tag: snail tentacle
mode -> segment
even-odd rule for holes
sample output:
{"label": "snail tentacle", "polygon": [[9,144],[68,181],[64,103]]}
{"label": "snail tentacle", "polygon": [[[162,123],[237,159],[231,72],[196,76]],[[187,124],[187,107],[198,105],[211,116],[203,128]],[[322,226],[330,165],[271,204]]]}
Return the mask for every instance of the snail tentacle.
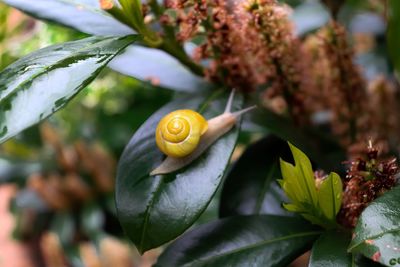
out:
{"label": "snail tentacle", "polygon": [[239,117],[245,113],[246,113],[252,110],[257,108],[257,106],[255,105],[248,107],[241,110],[237,111],[231,114],[234,115],[232,116]]}
{"label": "snail tentacle", "polygon": [[233,102],[234,97],[236,89],[234,87],[231,91],[230,95],[229,96],[228,101],[226,105],[224,113],[231,113]]}

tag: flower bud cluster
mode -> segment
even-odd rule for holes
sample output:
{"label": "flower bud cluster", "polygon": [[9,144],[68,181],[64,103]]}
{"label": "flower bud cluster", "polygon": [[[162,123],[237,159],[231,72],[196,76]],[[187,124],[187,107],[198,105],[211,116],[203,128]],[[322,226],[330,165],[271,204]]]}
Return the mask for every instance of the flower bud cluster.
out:
{"label": "flower bud cluster", "polygon": [[389,190],[396,185],[399,168],[396,158],[392,158],[381,160],[378,157],[378,150],[371,145],[371,140],[369,146],[364,151],[364,155],[350,162],[346,177],[344,181],[344,189],[342,206],[337,218],[340,224],[350,228],[354,228],[360,215],[367,205],[372,201]]}

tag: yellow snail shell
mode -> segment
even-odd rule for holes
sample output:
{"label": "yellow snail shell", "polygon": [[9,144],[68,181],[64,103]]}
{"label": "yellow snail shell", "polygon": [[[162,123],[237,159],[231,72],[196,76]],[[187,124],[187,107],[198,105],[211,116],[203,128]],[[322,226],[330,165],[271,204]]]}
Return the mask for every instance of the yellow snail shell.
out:
{"label": "yellow snail shell", "polygon": [[165,153],[167,157],[159,166],[150,173],[150,175],[155,175],[171,173],[186,166],[196,159],[211,145],[219,138],[233,128],[236,123],[238,118],[244,113],[256,108],[254,106],[238,111],[232,113],[231,110],[234,94],[234,90],[232,90],[224,113],[207,121],[197,112],[190,110],[179,110],[172,112],[161,119],[156,130],[156,142],[161,151]]}
{"label": "yellow snail shell", "polygon": [[187,156],[194,151],[198,144],[202,135],[208,130],[208,123],[204,117],[195,111],[185,109],[187,110],[178,110],[170,113],[161,119],[156,130],[156,143],[160,150],[165,154],[169,156],[178,158]]}

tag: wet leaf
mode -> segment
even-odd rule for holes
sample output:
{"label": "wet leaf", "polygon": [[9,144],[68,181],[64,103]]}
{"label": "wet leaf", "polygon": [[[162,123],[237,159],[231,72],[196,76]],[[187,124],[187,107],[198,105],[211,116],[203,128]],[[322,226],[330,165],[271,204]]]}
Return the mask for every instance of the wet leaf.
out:
{"label": "wet leaf", "polygon": [[2,0],[3,2],[24,12],[32,16],[37,18],[54,22],[66,26],[70,27],[82,32],[95,35],[127,35],[132,34],[135,32],[125,25],[119,22],[106,12],[100,9],[99,2],[98,0],[33,0]]}
{"label": "wet leaf", "polygon": [[197,267],[207,266],[211,267],[274,266],[287,266],[297,257],[306,251],[314,240],[319,236],[321,232],[300,218],[268,215],[254,215],[252,216],[236,216],[223,219],[202,225],[187,233],[172,243],[162,254],[159,258],[155,266],[160,267],[184,266]]}
{"label": "wet leaf", "polygon": [[93,37],[48,47],[34,52],[10,65],[0,73],[0,143],[44,119],[64,106],[68,101],[93,80],[112,58],[128,45],[137,40],[138,36],[128,36],[126,37]]}
{"label": "wet leaf", "polygon": [[364,210],[359,219],[355,229],[353,238],[348,249],[348,251],[361,253],[372,260],[379,262],[388,266],[392,266],[398,264],[397,260],[400,254],[400,208],[399,204],[400,194],[400,186],[397,186],[374,201]]}
{"label": "wet leaf", "polygon": [[[215,193],[221,181],[236,143],[239,129],[237,126],[222,137],[201,156],[187,167],[171,174],[155,176],[149,176],[150,172],[161,163],[164,157],[157,147],[155,141],[155,129],[160,119],[171,111],[184,108],[197,110],[205,103],[212,103],[205,108],[204,116],[208,119],[222,113],[227,100],[227,95],[217,97],[214,101],[203,96],[191,96],[178,99],[166,105],[150,117],[133,136],[120,159],[117,173],[116,194],[116,205],[120,222],[126,233],[137,247],[140,252],[159,246],[177,237],[193,224],[205,209]],[[240,97],[236,97],[236,109],[240,104]]]}

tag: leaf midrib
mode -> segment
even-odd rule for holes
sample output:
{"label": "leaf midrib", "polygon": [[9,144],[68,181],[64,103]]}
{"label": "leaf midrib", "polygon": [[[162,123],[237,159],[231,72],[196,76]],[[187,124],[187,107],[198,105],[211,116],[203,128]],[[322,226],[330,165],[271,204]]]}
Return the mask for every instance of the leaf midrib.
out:
{"label": "leaf midrib", "polygon": [[315,198],[312,193],[311,190],[311,188],[309,186],[309,180],[308,182],[309,177],[307,176],[305,171],[303,167],[301,162],[299,162],[299,167],[301,171],[302,176],[303,174],[305,184],[306,186],[307,192],[310,198],[310,199],[314,205],[315,207],[317,203],[316,204]]}
{"label": "leaf midrib", "polygon": [[146,232],[147,230],[148,222],[150,218],[150,211],[152,208],[154,204],[155,200],[157,196],[161,191],[160,188],[163,183],[163,180],[165,176],[163,174],[159,180],[155,190],[154,191],[150,199],[150,201],[146,208],[145,213],[146,215],[144,219],[142,228],[142,232],[139,249],[141,253],[143,252],[145,239]]}
{"label": "leaf midrib", "polygon": [[229,251],[226,253],[221,254],[207,258],[205,258],[195,261],[194,262],[185,264],[184,266],[188,266],[191,264],[198,264],[204,262],[212,261],[216,259],[245,251],[251,249],[253,249],[276,242],[284,241],[293,238],[303,237],[307,236],[318,235],[324,232],[320,231],[310,231],[312,232],[307,232],[294,234],[282,237],[267,240],[243,247],[233,250]]}
{"label": "leaf midrib", "polygon": [[335,176],[332,174],[330,181],[330,185],[332,201],[333,207],[332,214],[331,214],[333,219],[335,218],[336,214],[336,203],[335,190],[336,188],[334,186],[334,182]]}
{"label": "leaf midrib", "polygon": [[[148,222],[150,218],[151,209],[153,208],[155,201],[156,203],[155,199],[162,193],[161,186],[166,176],[162,175],[159,182],[156,187],[152,195],[152,197],[147,207],[146,208],[145,213],[146,215],[143,221],[141,238],[140,241],[140,246],[138,247],[139,251],[143,252],[145,240],[145,236],[147,231]],[[200,217],[209,205],[212,200],[213,196],[216,194],[217,190],[215,190],[212,197],[209,200],[203,208],[201,212],[199,212],[198,216],[195,217],[193,221],[194,222]],[[221,173],[221,177],[223,177],[226,170],[226,168],[223,169]],[[232,149],[229,157],[227,158],[230,159],[231,157],[234,149]],[[235,141],[238,137],[238,130],[237,129]],[[221,178],[217,187],[218,188],[222,182]],[[235,142],[236,145],[236,141]]]}

